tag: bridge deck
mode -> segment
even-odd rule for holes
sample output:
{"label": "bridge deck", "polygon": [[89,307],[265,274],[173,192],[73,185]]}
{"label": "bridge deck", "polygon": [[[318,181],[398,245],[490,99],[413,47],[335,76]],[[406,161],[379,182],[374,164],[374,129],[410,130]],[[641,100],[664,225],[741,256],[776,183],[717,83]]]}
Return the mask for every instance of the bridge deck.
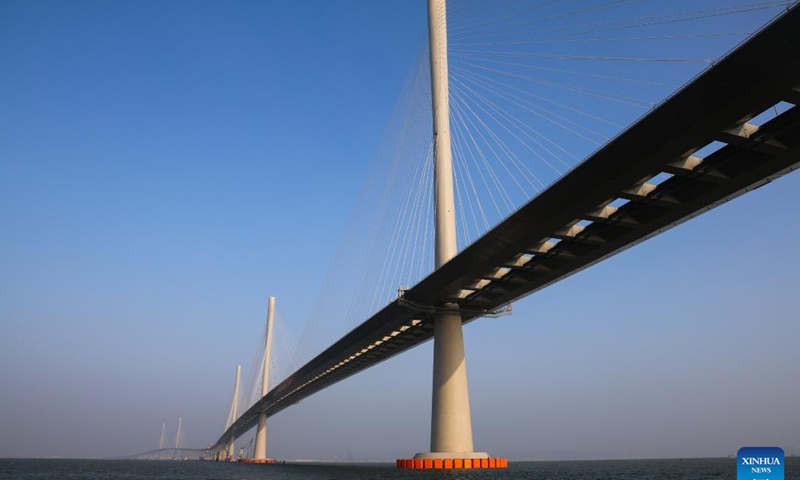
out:
{"label": "bridge deck", "polygon": [[[800,9],[795,7],[703,73],[436,271],[318,355],[257,402],[226,431],[214,447],[222,446],[233,435],[239,437],[256,424],[259,411],[272,415],[310,395],[433,337],[432,313],[450,303],[459,304],[465,323],[547,286],[800,167],[800,99]],[[795,106],[760,126],[747,122],[783,100]],[[701,159],[692,155],[715,141],[723,147]]]}

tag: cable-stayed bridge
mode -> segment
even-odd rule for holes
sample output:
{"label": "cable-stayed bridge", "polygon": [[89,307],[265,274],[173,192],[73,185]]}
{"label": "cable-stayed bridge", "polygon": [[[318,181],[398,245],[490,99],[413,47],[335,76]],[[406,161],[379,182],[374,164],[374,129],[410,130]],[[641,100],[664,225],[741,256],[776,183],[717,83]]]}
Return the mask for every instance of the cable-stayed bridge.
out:
{"label": "cable-stayed bridge", "polygon": [[[461,251],[444,261],[432,272],[295,371],[264,395],[239,416],[234,412],[231,424],[210,450],[220,450],[264,419],[327,387],[436,336],[437,323],[456,315],[459,325],[484,316],[500,314],[511,303],[786,174],[800,166],[800,20],[800,10],[793,5],[788,10],[679,89]],[[445,46],[436,47],[435,14],[445,3],[431,1],[431,78],[436,94],[436,55]],[[433,125],[437,136],[430,155],[441,158],[442,134],[447,127]],[[431,452],[470,459],[471,449],[441,450],[432,445]],[[449,95],[484,95],[463,83],[453,85]],[[442,188],[435,188],[435,205],[441,205]],[[473,77],[478,84],[488,85],[489,78]],[[434,421],[433,430],[450,428]],[[466,113],[456,107],[454,117]]]}

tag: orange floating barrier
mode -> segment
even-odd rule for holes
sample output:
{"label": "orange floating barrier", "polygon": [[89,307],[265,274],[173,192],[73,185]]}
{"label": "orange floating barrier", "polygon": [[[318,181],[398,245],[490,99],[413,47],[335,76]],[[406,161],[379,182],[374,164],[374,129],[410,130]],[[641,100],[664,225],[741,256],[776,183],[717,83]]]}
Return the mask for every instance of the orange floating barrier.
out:
{"label": "orange floating barrier", "polygon": [[508,462],[506,458],[450,458],[438,459],[397,459],[395,468],[406,469],[474,469],[497,468],[508,468]]}

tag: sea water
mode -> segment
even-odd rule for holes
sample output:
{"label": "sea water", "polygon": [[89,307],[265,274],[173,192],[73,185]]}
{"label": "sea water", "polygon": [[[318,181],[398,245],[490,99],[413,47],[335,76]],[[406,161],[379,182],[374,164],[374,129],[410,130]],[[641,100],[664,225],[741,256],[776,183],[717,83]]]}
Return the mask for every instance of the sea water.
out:
{"label": "sea water", "polygon": [[[511,462],[508,469],[447,471],[439,470],[398,470],[390,463],[287,463],[283,465],[265,465],[202,461],[184,461],[29,459],[0,459],[0,480],[46,480],[57,479],[80,480],[253,480],[261,479],[280,480],[320,479],[335,480],[395,479],[400,480],[440,479],[469,479],[592,480],[665,480],[736,479],[736,458],[724,459],[705,459],[570,461]],[[786,457],[785,480],[800,480],[800,458]]]}

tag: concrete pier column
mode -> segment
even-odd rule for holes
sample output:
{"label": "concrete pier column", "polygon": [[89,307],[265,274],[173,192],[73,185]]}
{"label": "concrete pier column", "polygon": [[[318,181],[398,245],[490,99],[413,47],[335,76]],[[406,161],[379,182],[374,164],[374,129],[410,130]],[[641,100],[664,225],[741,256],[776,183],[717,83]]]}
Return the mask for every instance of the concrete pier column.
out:
{"label": "concrete pier column", "polygon": [[434,340],[433,388],[432,397],[431,438],[430,448],[432,452],[447,452],[463,454],[473,452],[473,444],[471,418],[468,390],[466,363],[463,340],[461,316],[456,311],[452,313],[439,313],[435,321]]}
{"label": "concrete pier column", "polygon": [[234,460],[235,456],[235,437],[231,436],[228,446],[227,453],[227,460],[232,461]]}

